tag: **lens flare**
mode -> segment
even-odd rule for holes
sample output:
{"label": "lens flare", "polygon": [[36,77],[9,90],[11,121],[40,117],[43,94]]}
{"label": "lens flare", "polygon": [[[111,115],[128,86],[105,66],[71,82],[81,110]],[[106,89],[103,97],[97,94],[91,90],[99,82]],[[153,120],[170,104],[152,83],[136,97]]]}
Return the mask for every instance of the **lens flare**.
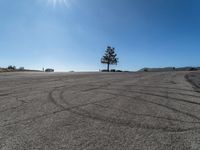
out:
{"label": "lens flare", "polygon": [[55,7],[57,5],[64,5],[68,7],[69,5],[69,0],[48,0],[48,3],[51,4]]}

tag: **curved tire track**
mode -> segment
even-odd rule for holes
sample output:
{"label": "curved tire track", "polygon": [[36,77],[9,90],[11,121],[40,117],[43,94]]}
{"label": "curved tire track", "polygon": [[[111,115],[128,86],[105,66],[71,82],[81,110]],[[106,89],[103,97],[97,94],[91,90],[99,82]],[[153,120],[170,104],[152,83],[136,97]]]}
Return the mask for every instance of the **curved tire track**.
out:
{"label": "curved tire track", "polygon": [[[133,128],[139,128],[155,130],[161,130],[165,132],[183,132],[200,129],[200,127],[180,128],[171,127],[167,126],[163,127],[164,126],[156,126],[148,124],[143,124],[136,122],[132,120],[121,119],[107,116],[96,114],[98,113],[91,112],[81,108],[79,107],[85,106],[91,104],[95,104],[96,102],[73,106],[72,104],[68,103],[64,96],[64,92],[69,88],[62,88],[64,89],[59,89],[59,98],[65,105],[58,103],[56,99],[53,98],[53,92],[50,93],[50,98],[53,103],[64,110],[68,111],[74,114],[84,117],[89,118],[93,120],[97,120],[108,123],[111,123],[115,125],[126,126]],[[168,106],[158,103],[149,101],[139,98],[136,99],[139,101],[142,101],[163,107],[173,111],[190,117],[199,121],[200,121],[200,118],[194,115],[184,112]],[[120,96],[132,98],[136,98],[137,97],[131,97],[124,95],[117,94],[113,93],[105,92],[103,93],[108,94],[115,96]],[[189,123],[200,123],[200,122],[186,122]],[[178,121],[183,122],[182,120],[176,120],[178,123]],[[84,90],[87,91],[88,93],[88,90]],[[105,100],[100,100],[103,101]],[[169,120],[172,121],[174,120]]]}

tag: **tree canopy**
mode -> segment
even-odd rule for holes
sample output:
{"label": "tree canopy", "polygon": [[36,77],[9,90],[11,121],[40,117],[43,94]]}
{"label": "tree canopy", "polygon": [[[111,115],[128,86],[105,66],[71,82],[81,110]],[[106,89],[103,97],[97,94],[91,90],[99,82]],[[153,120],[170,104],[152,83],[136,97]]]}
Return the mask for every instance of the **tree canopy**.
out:
{"label": "tree canopy", "polygon": [[109,71],[109,66],[112,65],[117,65],[119,59],[117,58],[117,54],[115,52],[115,48],[108,46],[106,50],[104,55],[101,60],[101,63],[106,64],[107,64],[107,71]]}

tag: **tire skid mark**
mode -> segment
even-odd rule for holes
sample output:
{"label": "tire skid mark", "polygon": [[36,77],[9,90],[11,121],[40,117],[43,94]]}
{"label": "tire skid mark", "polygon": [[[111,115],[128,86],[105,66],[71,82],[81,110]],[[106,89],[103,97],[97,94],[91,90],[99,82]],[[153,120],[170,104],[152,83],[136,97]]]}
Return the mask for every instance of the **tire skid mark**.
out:
{"label": "tire skid mark", "polygon": [[132,120],[129,120],[116,118],[105,116],[100,115],[98,114],[88,113],[88,111],[82,110],[82,112],[76,111],[71,111],[74,113],[81,116],[89,118],[93,120],[101,121],[103,122],[110,123],[116,125],[128,127],[133,128],[139,128],[151,130],[159,130],[165,132],[184,132],[193,130],[197,130],[200,129],[200,127],[186,128],[176,128],[168,127],[154,126],[152,125],[139,123]]}
{"label": "tire skid mark", "polygon": [[131,93],[133,92],[141,94],[153,96],[160,97],[173,100],[187,103],[198,105],[200,105],[200,103],[192,101],[191,101],[184,99],[176,98],[172,97],[168,97],[158,94],[151,93],[149,92],[145,92],[134,90],[127,90],[116,88],[114,88],[110,89],[112,88],[108,89],[108,88],[105,90],[113,90],[120,91],[118,90]]}
{"label": "tire skid mark", "polygon": [[29,103],[25,101],[18,98],[15,99],[21,103],[17,106],[10,107],[2,110],[0,110],[0,114],[1,113],[8,111],[17,109],[24,106],[26,103]]}
{"label": "tire skid mark", "polygon": [[[111,99],[115,98],[115,96],[113,97],[108,98],[104,99],[91,102],[90,102],[83,104],[72,106],[73,105],[64,100],[65,98],[64,97],[64,93],[66,90],[66,88],[62,88],[64,89],[60,90],[60,92],[59,96],[60,100],[63,100],[61,101],[70,107],[68,109],[81,107],[84,106],[97,103],[100,102],[111,100]],[[111,84],[108,83],[104,85],[101,85],[97,88],[95,86],[95,90],[96,89],[103,88]],[[85,92],[91,91],[91,88],[89,89],[84,90],[84,92]]]}
{"label": "tire skid mark", "polygon": [[[200,127],[182,128],[165,127],[159,126],[155,126],[147,124],[142,124],[137,122],[131,121],[133,120],[128,120],[116,118],[105,116],[90,112],[86,110],[79,108],[81,107],[78,107],[70,109],[65,108],[65,110],[70,111],[70,112],[83,117],[89,118],[93,120],[97,120],[108,123],[113,123],[111,124],[118,125],[127,126],[132,128],[134,127],[146,129],[156,130],[160,130],[166,132],[183,132],[200,129]],[[185,112],[182,112],[173,108],[158,103],[150,102],[146,100],[144,100],[150,103],[158,105],[172,110],[176,112],[178,112],[194,118],[198,120],[200,120],[198,117],[192,115]],[[65,91],[65,89],[64,89],[60,91],[60,99],[66,104],[70,106],[71,104],[67,102],[66,101],[63,95]],[[106,94],[110,94],[114,96],[119,96],[119,95],[118,95],[111,93],[104,93]],[[121,95],[120,96],[124,96],[125,95]],[[62,107],[64,107],[63,105]]]}
{"label": "tire skid mark", "polygon": [[[99,103],[97,102],[107,101],[112,99],[116,97],[105,98],[107,99],[99,100],[95,101],[82,104],[76,105],[70,105],[72,104],[65,102],[67,101],[62,101],[66,104],[70,106],[68,107],[66,107],[57,102],[56,101],[53,97],[53,92],[55,92],[55,90],[53,90],[50,94],[50,95],[49,99],[58,107],[62,108],[64,110],[69,110],[85,106],[92,104]],[[63,97],[59,95],[59,96],[61,99],[61,100],[65,99]]]}
{"label": "tire skid mark", "polygon": [[149,88],[147,87],[152,88],[158,88],[169,89],[174,90],[185,91],[197,93],[196,91],[187,89],[179,88],[172,87],[160,86],[144,85],[138,84],[133,84],[129,85],[125,85],[128,86],[136,86],[137,87],[138,86],[145,87]]}
{"label": "tire skid mark", "polygon": [[5,97],[11,95],[13,93],[2,93],[1,95],[0,93],[0,97]]}
{"label": "tire skid mark", "polygon": [[23,104],[21,104],[18,106],[11,107],[6,109],[0,110],[0,114],[1,113],[8,111],[17,109],[23,106]]}
{"label": "tire skid mark", "polygon": [[50,102],[51,102],[58,107],[64,110],[66,108],[64,106],[60,104],[53,98],[53,94],[57,89],[58,88],[54,88],[53,90],[49,92],[48,96],[48,100],[50,100]]}
{"label": "tire skid mark", "polygon": [[[116,125],[129,127],[132,128],[139,128],[155,130],[160,130],[166,132],[183,132],[200,129],[200,127],[182,128],[169,127],[155,126],[152,125],[139,123],[132,120],[123,119],[111,117],[106,116],[94,113],[91,112],[81,108],[79,107],[85,106],[90,104],[94,105],[98,105],[96,103],[101,101],[105,101],[106,99],[79,105],[72,106],[72,104],[68,103],[64,97],[64,91],[68,89],[74,87],[80,87],[80,85],[74,85],[69,87],[65,86],[56,87],[51,91],[50,91],[48,95],[48,99],[54,104],[61,109],[57,111],[46,114],[41,115],[23,120],[20,120],[13,123],[9,123],[0,127],[3,127],[11,125],[20,123],[24,121],[33,121],[38,118],[49,116],[53,114],[59,113],[63,111],[67,111],[80,116],[92,119],[92,120],[96,120]],[[131,100],[133,99],[138,101],[142,101],[163,107],[164,107],[177,113],[179,113],[190,117],[199,121],[200,119],[200,118],[192,114],[185,112],[179,110],[172,107],[168,106],[158,103],[150,101],[140,98],[131,96],[127,96],[122,94],[118,94],[109,92],[104,92],[100,91],[104,94],[108,94],[113,96],[113,97],[109,99],[112,99],[116,97],[120,97],[120,96],[129,98]],[[54,92],[58,92],[59,96],[59,99],[63,102],[70,107],[67,107],[58,102],[53,96]],[[99,87],[94,89],[94,88],[87,89],[82,91],[83,92],[87,92],[101,88],[105,88],[109,85],[102,85]],[[151,96],[156,96],[160,97],[163,95],[156,94]],[[124,81],[124,80],[113,80],[112,82],[118,81],[116,82]],[[140,91],[141,93],[139,94],[146,94]],[[168,97],[164,96],[162,97],[166,98]],[[148,96],[148,94],[153,94],[151,93],[147,93]],[[87,84],[83,84],[81,85],[85,85]],[[134,91],[130,91],[128,92],[132,92]],[[197,104],[200,105],[200,103]],[[121,90],[123,89],[118,89]]]}
{"label": "tire skid mark", "polygon": [[[63,106],[63,109],[49,113],[40,115],[34,117],[21,120],[16,121],[14,122],[8,123],[4,125],[0,125],[0,127],[5,127],[7,126],[19,124],[19,123],[29,121],[33,121],[39,118],[45,117],[48,116],[59,113],[67,110],[65,110]],[[56,88],[53,89],[53,90],[49,92],[48,97],[49,100],[55,104],[55,105],[60,107],[61,109],[62,107],[62,105],[58,105],[60,104],[55,101],[54,100],[52,96],[52,94],[58,89]],[[13,107],[13,109],[17,108],[22,107],[21,105],[17,107]],[[9,111],[7,110],[4,110],[1,112],[5,111]],[[57,87],[59,88],[61,87]]]}
{"label": "tire skid mark", "polygon": [[[66,108],[62,105],[58,103],[56,103],[58,102],[54,100],[53,95],[54,92],[61,88],[69,89],[70,88],[75,87],[78,85],[74,85],[69,87],[65,86],[60,86],[53,88],[54,89],[50,91],[48,95],[48,99],[54,104],[58,107],[62,109],[60,110],[49,113],[40,115],[34,117],[21,120],[16,121],[14,122],[8,123],[4,125],[0,125],[0,127],[4,127],[12,125],[14,125],[18,124],[22,122],[31,121],[31,122],[39,118],[45,117],[48,116],[59,113],[64,111],[68,111],[72,109],[84,106],[95,103],[100,102],[98,101],[89,103],[80,105],[74,106],[67,108]],[[16,109],[22,107],[23,103],[22,104],[22,105],[14,107],[0,111],[0,112],[4,112],[9,110],[10,109]],[[105,101],[108,100],[107,98]]]}
{"label": "tire skid mark", "polygon": [[[74,85],[69,87],[65,86],[60,86],[56,88],[53,89],[48,95],[48,99],[54,104],[58,107],[59,107],[65,110],[68,110],[81,107],[84,106],[97,103],[103,101],[107,101],[116,97],[107,98],[102,100],[98,100],[93,102],[89,102],[84,104],[77,105],[73,105],[73,106],[69,103],[68,103],[65,101],[63,101],[65,103],[70,106],[68,107],[67,108],[62,105],[56,101],[53,97],[53,93],[56,91],[58,91],[58,89],[62,88],[64,89],[58,92],[60,92],[59,97],[62,101],[63,99],[64,99],[63,95],[65,90],[69,89],[70,88],[75,87],[78,85]],[[101,87],[105,86],[106,85],[101,85]]]}
{"label": "tire skid mark", "polygon": [[195,122],[191,121],[193,122],[178,119],[163,117],[150,115],[148,114],[141,114],[130,112],[127,111],[119,108],[109,107],[111,106],[106,106],[99,104],[92,104],[94,105],[108,109],[111,109],[123,112],[124,113],[131,115],[140,116],[149,117],[159,119],[167,120],[171,120],[177,122],[189,123],[194,124],[200,124],[200,120],[199,122]]}
{"label": "tire skid mark", "polygon": [[[172,92],[168,91],[168,94],[174,94],[186,96],[198,98],[200,98],[200,96],[190,94],[186,94],[182,93]],[[95,90],[97,90],[102,87],[95,87],[97,88],[93,88],[80,91],[83,92],[87,92]],[[163,91],[155,91],[157,92],[165,94],[165,92]],[[150,91],[155,92],[152,90],[147,90]],[[117,89],[120,90],[122,89]],[[144,87],[146,87],[145,85]],[[153,86],[152,85],[152,87],[153,87]],[[170,89],[170,88],[169,87],[169,89]],[[123,88],[123,90],[124,90],[124,89]],[[139,90],[140,90],[140,89],[139,88]],[[135,90],[134,89],[134,91],[135,91]],[[170,96],[170,98],[171,98],[171,97]],[[199,102],[199,104],[200,104],[200,103]]]}
{"label": "tire skid mark", "polygon": [[[187,96],[193,97],[200,98],[200,96],[189,94],[181,93],[168,91],[169,94],[175,94]],[[155,88],[162,88],[160,87],[150,86],[136,85],[129,85],[126,87],[133,87],[131,86],[140,87]],[[171,90],[175,88],[169,88],[165,87],[165,89]],[[163,91],[158,91],[161,93],[166,93]],[[190,90],[193,92],[196,92],[194,91]]]}
{"label": "tire skid mark", "polygon": [[49,116],[55,114],[66,111],[67,110],[59,110],[57,111],[56,111],[49,113],[44,114],[29,118],[21,120],[20,120],[13,122],[8,123],[3,125],[0,125],[1,129],[3,127],[5,127],[13,125],[19,124],[23,122],[31,121],[32,122],[36,120],[37,119]]}
{"label": "tire skid mark", "polygon": [[85,110],[81,109],[74,109],[76,110],[71,110],[69,111],[75,114],[83,117],[90,118],[90,119],[104,122],[109,123],[116,125],[118,125],[133,128],[138,128],[154,130],[160,130],[166,132],[184,132],[194,130],[200,129],[200,128],[195,127],[193,128],[179,128],[163,127],[156,126],[145,124],[140,123],[130,120],[128,120],[116,118],[105,116],[97,114],[91,113]]}
{"label": "tire skid mark", "polygon": [[87,92],[99,89],[104,87],[106,86],[102,85],[97,87],[96,87],[83,90],[80,91],[82,92]]}
{"label": "tire skid mark", "polygon": [[194,88],[195,92],[200,93],[200,83],[199,85],[196,83],[194,83],[196,82],[191,79],[190,78],[190,74],[187,74],[184,76],[186,81],[190,83],[193,87],[193,90]]}
{"label": "tire skid mark", "polygon": [[145,102],[159,106],[163,107],[178,113],[183,114],[199,121],[200,121],[200,118],[195,115],[185,112],[169,106],[158,103],[151,101],[140,98],[138,96],[132,97],[134,96],[129,96],[120,94],[105,92],[108,94],[121,96],[119,97],[126,97],[131,99],[132,100],[137,101],[141,101]]}

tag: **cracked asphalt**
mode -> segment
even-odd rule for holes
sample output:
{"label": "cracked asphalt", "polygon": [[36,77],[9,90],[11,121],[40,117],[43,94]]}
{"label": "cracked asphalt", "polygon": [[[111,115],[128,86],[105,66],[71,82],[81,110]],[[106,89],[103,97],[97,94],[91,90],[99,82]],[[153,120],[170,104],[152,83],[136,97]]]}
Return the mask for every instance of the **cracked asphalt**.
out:
{"label": "cracked asphalt", "polygon": [[191,73],[189,72],[158,72],[118,73],[27,73],[0,73],[0,149],[3,150],[200,150],[200,94],[198,85],[200,80],[200,72]]}

